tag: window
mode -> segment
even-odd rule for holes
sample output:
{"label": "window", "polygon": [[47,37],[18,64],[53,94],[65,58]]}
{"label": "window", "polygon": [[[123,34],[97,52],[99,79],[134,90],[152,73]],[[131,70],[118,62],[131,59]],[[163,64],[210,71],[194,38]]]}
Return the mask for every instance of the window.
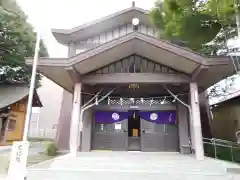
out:
{"label": "window", "polygon": [[100,124],[100,131],[104,131],[104,124]]}
{"label": "window", "polygon": [[95,123],[95,132],[123,132],[122,123],[123,122],[117,122],[119,123],[104,124],[99,123]]}
{"label": "window", "polygon": [[40,113],[40,107],[32,107],[32,113]]}
{"label": "window", "polygon": [[16,126],[16,120],[11,120],[13,119],[9,120],[8,129],[8,131],[14,131]]}

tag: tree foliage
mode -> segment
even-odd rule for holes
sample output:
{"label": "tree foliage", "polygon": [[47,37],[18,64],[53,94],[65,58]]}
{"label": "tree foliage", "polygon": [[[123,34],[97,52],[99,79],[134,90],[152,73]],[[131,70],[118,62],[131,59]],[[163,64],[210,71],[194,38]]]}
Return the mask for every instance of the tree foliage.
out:
{"label": "tree foliage", "polygon": [[[11,0],[1,0],[0,3],[0,83],[6,84],[9,83],[29,83],[31,74],[30,70],[26,67],[25,62],[25,57],[33,57],[35,48],[36,39],[36,35],[31,25],[26,22],[27,18],[24,13],[17,5],[15,1]],[[40,56],[47,56],[48,54],[43,42],[41,42],[40,51]],[[37,80],[41,79],[39,73],[37,76]]]}
{"label": "tree foliage", "polygon": [[[235,17],[239,10],[239,1],[235,0],[167,0],[161,1],[157,0],[154,7],[150,13],[150,17],[154,26],[159,30],[159,37],[167,40],[172,42],[179,41],[184,42],[184,45],[193,50],[201,54],[209,56],[222,55],[226,55],[229,51],[226,41],[232,37],[236,36],[236,24]],[[225,91],[230,87],[222,87],[218,84],[212,88],[210,92],[210,96],[218,96],[226,93]],[[227,79],[232,83],[226,83],[230,86],[233,84],[235,76]]]}
{"label": "tree foliage", "polygon": [[235,14],[235,9],[233,5],[233,0],[166,0],[162,1],[157,1],[155,5],[150,14],[152,21],[156,28],[160,30],[159,36],[168,40],[180,39],[185,42],[188,48],[206,55],[216,55],[219,49],[226,49],[225,44],[225,40],[230,38],[236,35]]}

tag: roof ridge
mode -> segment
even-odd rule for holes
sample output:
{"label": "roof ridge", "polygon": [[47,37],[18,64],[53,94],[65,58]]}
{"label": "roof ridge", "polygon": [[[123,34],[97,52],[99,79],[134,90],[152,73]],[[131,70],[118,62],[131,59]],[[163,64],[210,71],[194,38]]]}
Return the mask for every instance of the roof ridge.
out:
{"label": "roof ridge", "polygon": [[[126,36],[130,36],[129,35],[138,33],[148,37],[153,38],[157,40],[167,44],[171,46],[173,46],[177,48],[181,49],[190,53],[192,53],[198,56],[200,56],[204,58],[210,58],[212,57],[205,56],[188,48],[177,45],[168,41],[163,39],[159,39],[155,37],[151,36],[147,34],[145,34],[141,32],[133,32],[135,31],[131,32],[125,35]],[[81,52],[76,54],[77,55],[72,56],[69,58],[68,59],[74,58],[75,57],[83,53],[85,53],[91,50],[100,46],[102,46],[108,43],[110,43],[124,37],[124,36],[120,36],[117,38],[113,39],[110,41],[106,42],[102,44],[96,45],[96,46],[86,50],[86,51]]]}
{"label": "roof ridge", "polygon": [[[68,29],[58,29],[53,28],[52,31],[54,33],[71,34],[75,32],[90,26],[96,24],[100,23],[104,21],[120,15],[130,11],[135,10],[141,12],[145,14],[149,12],[148,10],[145,10],[141,8],[137,7],[134,6],[134,7],[127,8],[122,10],[108,15],[97,19],[92,21],[87,22],[79,26]],[[60,31],[68,31],[65,33]]]}
{"label": "roof ridge", "polygon": [[221,99],[216,102],[210,105],[212,106],[220,104],[232,99],[236,98],[240,96],[240,89],[237,90],[226,95]]}
{"label": "roof ridge", "polygon": [[[176,51],[175,51],[167,49],[167,47],[161,47],[164,49],[171,52],[184,57],[199,64],[200,62],[204,64],[205,64],[205,59],[207,58],[199,54],[197,54],[193,51],[189,51],[189,50],[180,46],[175,45],[166,41],[160,40],[156,38],[146,34],[139,32],[134,32],[134,31],[124,36],[121,36],[117,38],[107,42],[103,44],[98,45],[83,52],[81,52],[75,55],[68,58],[68,63],[72,64],[73,63],[75,62],[77,57],[83,56],[87,53],[90,52],[95,49],[99,49],[99,47],[101,52],[102,50],[101,46],[102,47],[103,47],[108,44],[116,44],[113,42],[119,41],[119,40],[123,42],[125,41],[129,41],[129,38],[136,38],[141,39],[144,37],[150,38],[155,40],[151,43],[161,43],[166,45],[164,46],[172,46],[172,47],[183,51],[179,53]],[[194,58],[188,56],[192,56],[193,55],[197,56]]]}

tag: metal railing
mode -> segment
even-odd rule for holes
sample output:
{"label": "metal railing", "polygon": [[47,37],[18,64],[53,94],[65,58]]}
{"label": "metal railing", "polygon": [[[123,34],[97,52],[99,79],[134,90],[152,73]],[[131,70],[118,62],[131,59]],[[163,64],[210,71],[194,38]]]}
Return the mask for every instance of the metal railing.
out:
{"label": "metal railing", "polygon": [[204,138],[204,146],[205,154],[206,156],[211,157],[218,159],[229,161],[237,163],[240,163],[240,144],[238,144],[235,142],[228,141],[219,139],[211,138],[213,139]]}

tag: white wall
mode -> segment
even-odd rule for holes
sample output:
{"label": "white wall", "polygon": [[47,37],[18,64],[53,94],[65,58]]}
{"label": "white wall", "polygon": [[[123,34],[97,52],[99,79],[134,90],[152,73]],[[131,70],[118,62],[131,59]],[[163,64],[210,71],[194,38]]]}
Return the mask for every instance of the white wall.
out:
{"label": "white wall", "polygon": [[42,82],[42,86],[37,90],[38,92],[39,97],[43,105],[39,112],[37,108],[34,108],[33,110],[30,127],[30,131],[29,136],[33,137],[34,136],[53,138],[55,137],[55,131],[54,126],[58,123],[58,119],[60,114],[61,103],[62,99],[62,95],[63,89],[59,86],[50,80],[45,77],[43,77]]}

